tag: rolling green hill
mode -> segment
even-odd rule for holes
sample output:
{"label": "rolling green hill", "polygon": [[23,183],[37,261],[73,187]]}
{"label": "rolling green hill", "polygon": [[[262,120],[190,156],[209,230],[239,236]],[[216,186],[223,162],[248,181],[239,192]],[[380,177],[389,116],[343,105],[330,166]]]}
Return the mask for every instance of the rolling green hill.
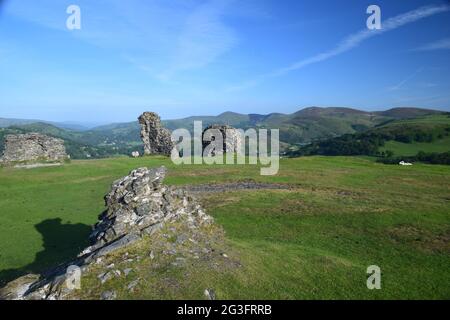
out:
{"label": "rolling green hill", "polygon": [[[443,112],[431,110],[414,108],[397,108],[386,111],[374,112],[367,112],[349,108],[328,108],[312,107],[304,109],[292,114],[271,113],[267,115],[255,114],[241,114],[233,112],[226,112],[216,116],[196,116],[174,120],[164,120],[163,124],[169,129],[185,128],[192,131],[194,121],[202,121],[204,127],[213,124],[226,124],[240,129],[255,128],[280,129],[280,141],[290,144],[304,144],[312,141],[329,138],[351,133],[361,132],[398,119],[409,119],[413,117],[438,114]],[[105,136],[114,136],[131,139],[135,141],[139,141],[139,127],[137,122],[130,122],[99,127],[90,131],[100,132]]]}
{"label": "rolling green hill", "polygon": [[0,128],[5,128],[13,126],[19,126],[32,124],[37,123],[44,123],[49,124],[62,129],[81,131],[89,130],[86,126],[75,123],[67,122],[55,122],[39,120],[27,119],[18,119],[4,118],[0,118]]}
{"label": "rolling green hill", "polygon": [[9,129],[16,129],[21,130],[27,132],[37,132],[56,137],[69,140],[76,140],[82,137],[84,133],[77,131],[63,129],[47,123],[38,122],[34,123],[26,124],[22,125],[10,126]]}
{"label": "rolling green hill", "polygon": [[379,115],[393,118],[398,120],[401,119],[409,119],[422,117],[426,117],[430,115],[439,115],[443,112],[424,109],[416,108],[393,108],[388,110],[375,112],[374,113]]}
{"label": "rolling green hill", "polygon": [[4,128],[17,125],[23,125],[32,123],[41,122],[38,120],[32,120],[18,119],[14,119],[0,118],[0,128]]}
{"label": "rolling green hill", "polygon": [[363,131],[389,120],[390,118],[367,112],[346,108],[322,108],[312,107],[300,111],[293,114],[286,120],[280,123],[281,127],[280,139],[294,144],[302,143],[306,143],[317,140],[339,136],[345,134],[359,132]]}
{"label": "rolling green hill", "polygon": [[[422,160],[429,158],[433,153],[437,153],[441,154],[450,152],[450,115],[446,114],[434,114],[415,118],[390,121],[361,133],[353,134],[347,134],[336,138],[319,141],[289,153],[294,156],[305,155],[363,155],[389,157],[414,156],[420,152],[425,153],[420,156]],[[437,160],[433,154],[433,163],[441,161],[448,156],[441,155],[441,160]],[[391,163],[398,163],[397,158],[393,158]]]}
{"label": "rolling green hill", "polygon": [[413,156],[420,152],[431,153],[441,153],[450,151],[450,115],[446,114],[437,115],[421,116],[416,118],[399,120],[386,124],[374,130],[390,132],[401,130],[418,133],[423,132],[428,133],[430,137],[429,141],[416,141],[416,138],[409,142],[407,138],[399,139],[407,141],[400,141],[392,140],[386,141],[384,145],[380,148],[380,151],[384,151],[391,150],[396,156]]}
{"label": "rolling green hill", "polygon": [[349,108],[331,108],[309,107],[292,114],[286,114],[274,113],[266,115],[254,114],[245,115],[231,112],[227,112],[215,117],[190,117],[185,119],[164,121],[164,124],[171,130],[182,127],[192,130],[192,124],[194,120],[201,120],[206,125],[217,123],[222,124],[227,124],[235,127],[244,129],[252,127],[280,129],[280,137],[281,141],[292,144],[301,144],[330,137],[334,137],[349,133],[361,132],[387,122],[399,119],[408,119],[413,117],[437,114],[441,114],[443,112],[431,110],[414,108],[397,108],[386,111],[378,112],[367,112]]}

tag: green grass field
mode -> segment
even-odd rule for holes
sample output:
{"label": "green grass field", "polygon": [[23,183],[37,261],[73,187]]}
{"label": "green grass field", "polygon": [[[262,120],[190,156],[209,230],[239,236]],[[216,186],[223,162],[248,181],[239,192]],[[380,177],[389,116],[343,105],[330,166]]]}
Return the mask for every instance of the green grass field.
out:
{"label": "green grass field", "polygon": [[[243,266],[232,274],[214,277],[206,271],[192,276],[191,282],[203,283],[207,280],[209,285],[215,289],[219,298],[328,299],[450,298],[450,276],[448,269],[450,262],[450,166],[416,164],[411,167],[383,165],[367,159],[352,157],[311,157],[281,160],[279,174],[275,176],[259,176],[259,167],[222,165],[210,166],[175,166],[165,157],[149,157],[136,159],[122,158],[100,160],[76,161],[60,167],[29,169],[0,168],[0,280],[6,281],[28,272],[37,272],[73,257],[86,245],[90,228],[104,208],[103,199],[113,181],[127,174],[132,169],[142,166],[150,167],[165,164],[169,169],[166,184],[174,185],[229,182],[248,179],[265,182],[289,183],[296,187],[289,190],[267,190],[230,192],[212,195],[202,201],[207,210],[225,230],[227,242],[238,256]],[[368,290],[366,286],[366,268],[370,265],[379,265],[382,271],[382,290]],[[194,298],[199,296],[187,289],[179,298]]]}
{"label": "green grass field", "polygon": [[441,153],[450,151],[450,137],[444,137],[443,139],[439,139],[430,143],[421,142],[405,143],[400,142],[396,141],[387,141],[384,146],[380,148],[380,151],[390,150],[394,152],[394,156],[413,156],[422,151],[428,153]]}
{"label": "green grass field", "polygon": [[[384,146],[379,148],[379,152],[390,150],[394,152],[394,156],[414,156],[421,151],[428,153],[441,153],[450,151],[450,136],[445,136],[430,143],[420,142],[404,143],[392,140],[386,142]],[[441,114],[439,115],[432,115],[410,119],[398,120],[387,124],[381,127],[382,128],[398,127],[409,126],[413,126],[419,130],[423,130],[431,133],[435,133],[450,125],[450,116],[446,114]]]}

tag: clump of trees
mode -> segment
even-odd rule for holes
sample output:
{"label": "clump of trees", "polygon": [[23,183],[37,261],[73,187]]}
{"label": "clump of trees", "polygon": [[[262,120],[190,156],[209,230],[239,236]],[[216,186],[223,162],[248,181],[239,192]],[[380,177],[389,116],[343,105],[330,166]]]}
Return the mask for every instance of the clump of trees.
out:
{"label": "clump of trees", "polygon": [[380,146],[384,145],[384,141],[375,136],[369,136],[365,134],[347,134],[342,136],[322,141],[314,142],[297,150],[287,154],[293,156],[323,155],[335,156],[338,155],[373,155],[377,153]]}

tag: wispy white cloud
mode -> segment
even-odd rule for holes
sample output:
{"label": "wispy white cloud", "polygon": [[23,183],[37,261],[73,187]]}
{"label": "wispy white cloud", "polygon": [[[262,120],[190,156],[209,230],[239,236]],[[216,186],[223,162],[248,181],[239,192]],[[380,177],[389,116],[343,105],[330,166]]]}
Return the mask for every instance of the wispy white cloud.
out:
{"label": "wispy white cloud", "polygon": [[[412,96],[410,95],[402,97],[398,97],[393,100],[397,102],[396,105],[401,106],[405,106],[405,104],[418,106],[422,105],[424,106],[437,103],[442,104],[439,109],[448,110],[449,105],[450,97],[449,95],[444,95],[440,95],[418,96]],[[435,108],[438,106],[434,107]]]}
{"label": "wispy white cloud", "polygon": [[439,86],[439,84],[432,82],[423,82],[419,84],[420,87],[425,88],[434,88]]}
{"label": "wispy white cloud", "polygon": [[284,67],[254,78],[237,85],[229,87],[227,91],[235,91],[245,89],[256,85],[269,78],[281,76],[300,69],[310,65],[324,61],[339,55],[357,47],[363,42],[373,37],[396,29],[403,26],[434,15],[445,12],[450,10],[450,5],[435,5],[433,6],[425,6],[388,19],[382,22],[382,29],[378,30],[374,30],[364,29],[347,37],[330,50],[296,62]]}
{"label": "wispy white cloud", "polygon": [[[238,37],[236,32],[223,21],[230,6],[235,0],[208,0],[204,1],[192,0],[155,0],[151,1],[141,0],[98,0],[94,2],[86,0],[77,0],[81,10],[82,27],[80,31],[70,32],[70,36],[103,48],[113,49],[129,63],[160,80],[168,80],[175,76],[178,72],[200,68],[213,62],[236,45]],[[36,24],[42,27],[68,32],[65,22],[67,17],[65,4],[51,0],[40,0],[39,3],[33,0],[12,1],[6,8],[7,13]]]}
{"label": "wispy white cloud", "polygon": [[429,51],[446,49],[450,49],[450,38],[446,38],[433,42],[429,43],[415,49],[417,51]]}
{"label": "wispy white cloud", "polygon": [[389,91],[395,91],[400,89],[408,82],[414,78],[421,72],[423,71],[423,68],[420,68],[416,70],[411,74],[405,78],[395,85],[391,87],[388,88]]}
{"label": "wispy white cloud", "polygon": [[168,79],[179,71],[200,68],[206,66],[231,49],[237,42],[237,36],[233,29],[232,29],[224,23],[222,18],[225,13],[227,6],[234,0],[213,0],[201,5],[192,12],[187,18],[182,32],[178,39],[176,49],[173,53],[170,66],[160,74],[160,79]]}

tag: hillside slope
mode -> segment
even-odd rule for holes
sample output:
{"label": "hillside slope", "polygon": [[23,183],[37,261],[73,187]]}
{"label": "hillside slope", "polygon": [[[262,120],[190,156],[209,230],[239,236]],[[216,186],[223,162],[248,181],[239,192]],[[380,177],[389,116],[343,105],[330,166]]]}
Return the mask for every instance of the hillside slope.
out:
{"label": "hillside slope", "polygon": [[18,134],[36,132],[63,139],[64,140],[67,153],[74,159],[102,158],[120,155],[129,155],[132,151],[137,150],[141,151],[140,141],[133,144],[127,142],[113,142],[109,144],[104,143],[109,141],[109,133],[103,136],[99,135],[94,135],[94,140],[89,132],[81,132],[69,130],[65,130],[46,123],[32,123],[26,125],[18,126],[14,126],[6,128],[0,128],[0,156],[2,155],[4,148],[5,136],[9,134]]}
{"label": "hillside slope", "polygon": [[432,115],[437,115],[442,113],[442,112],[435,110],[424,109],[416,108],[410,108],[404,107],[406,108],[393,108],[385,111],[381,111],[375,112],[374,113],[379,115],[393,118],[398,119],[405,119],[421,117]]}
{"label": "hillside slope", "polygon": [[[364,131],[391,123],[392,121],[409,120],[413,117],[438,115],[443,112],[423,109],[409,108],[399,108],[378,112],[367,112],[349,108],[330,108],[310,107],[291,114],[272,113],[267,115],[257,114],[242,114],[231,112],[226,112],[216,116],[196,116],[180,119],[163,121],[164,126],[171,130],[186,128],[192,132],[194,121],[202,121],[204,127],[213,124],[226,124],[240,129],[256,128],[279,129],[283,148],[290,145],[303,145],[311,142]],[[47,123],[31,123],[13,126],[17,130],[23,130],[27,132],[34,131],[55,136],[91,149],[90,152],[73,152],[75,158],[98,157],[109,155],[123,154],[128,155],[134,150],[142,151],[139,123],[137,122],[119,123],[97,127],[87,131],[65,130]]]}
{"label": "hillside slope", "polygon": [[[425,153],[443,153],[450,152],[450,115],[444,114],[432,114],[414,118],[389,121],[361,133],[343,135],[335,138],[319,141],[290,152],[291,156],[308,155],[359,155],[378,156],[391,158],[393,156],[412,156],[416,155],[420,152]],[[399,162],[395,158],[392,162],[394,163]],[[433,159],[434,162],[442,160]],[[422,159],[427,158],[422,154]]]}
{"label": "hillside slope", "polygon": [[37,123],[44,123],[49,124],[62,129],[81,131],[85,131],[89,129],[88,127],[76,123],[68,122],[55,122],[39,120],[29,119],[20,119],[4,118],[0,118],[0,128],[6,128],[12,126],[19,126]]}

